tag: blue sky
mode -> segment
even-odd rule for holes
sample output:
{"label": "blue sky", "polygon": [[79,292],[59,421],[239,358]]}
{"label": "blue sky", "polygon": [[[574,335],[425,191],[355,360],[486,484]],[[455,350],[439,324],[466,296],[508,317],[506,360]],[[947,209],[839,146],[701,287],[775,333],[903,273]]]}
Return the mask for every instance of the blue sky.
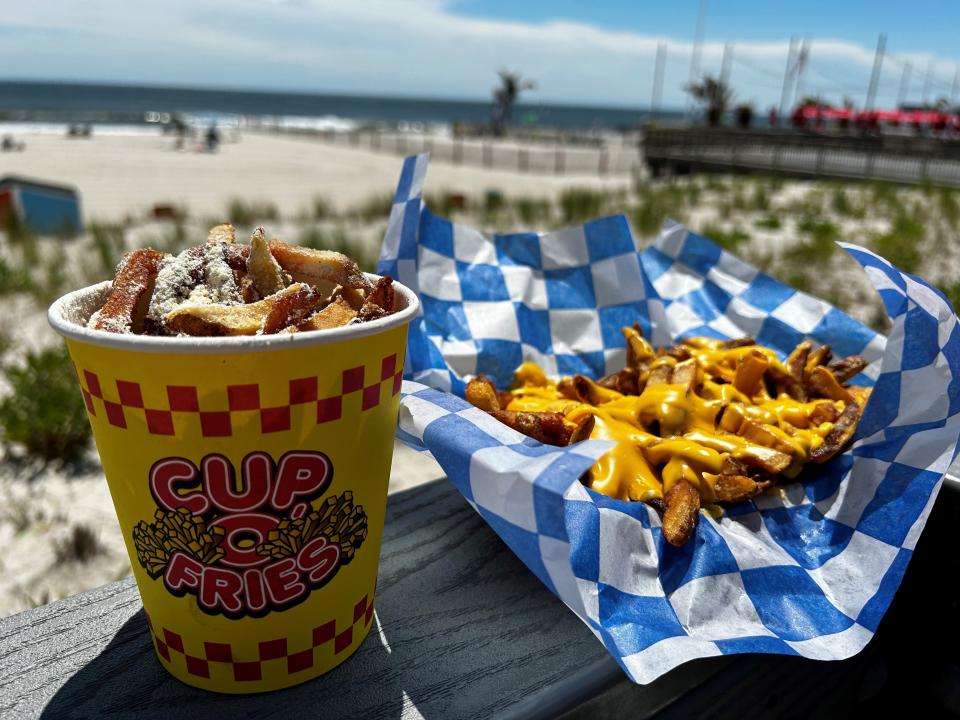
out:
{"label": "blue sky", "polygon": [[[956,52],[957,32],[960,27],[960,3],[943,0],[923,0],[908,2],[896,0],[806,0],[794,2],[779,0],[707,0],[706,35],[715,39],[757,41],[781,40],[791,34],[838,38],[870,46],[875,45],[879,32],[887,32],[892,43],[904,51],[930,51],[949,55]],[[624,29],[639,33],[660,34],[678,37],[693,37],[700,0],[664,0],[657,2],[638,0],[606,0],[602,2],[585,2],[581,0],[459,0],[452,7],[455,12],[464,16],[489,17],[528,22],[541,22],[552,17],[582,21],[609,29]]]}
{"label": "blue sky", "polygon": [[[0,77],[254,88],[449,98],[488,99],[498,67],[518,69],[539,83],[530,101],[639,107],[650,104],[656,46],[665,42],[668,49],[663,104],[678,108],[686,102],[683,87],[689,77],[693,35],[699,0],[642,1],[506,0],[165,0],[148,4],[126,0],[45,0],[6,4],[0,23]],[[913,64],[907,100],[920,102],[926,85],[928,99],[950,94],[960,56],[955,36],[960,23],[960,2],[926,0],[910,2],[819,0],[786,3],[775,0],[711,0],[707,5],[702,72],[719,73],[726,41],[734,46],[730,78],[739,99],[764,108],[779,101],[790,35],[805,35],[811,39],[810,61],[795,92],[822,95],[836,103],[846,96],[863,103],[879,31],[887,32],[889,56],[883,67],[877,104],[890,105],[897,100],[905,62]]]}

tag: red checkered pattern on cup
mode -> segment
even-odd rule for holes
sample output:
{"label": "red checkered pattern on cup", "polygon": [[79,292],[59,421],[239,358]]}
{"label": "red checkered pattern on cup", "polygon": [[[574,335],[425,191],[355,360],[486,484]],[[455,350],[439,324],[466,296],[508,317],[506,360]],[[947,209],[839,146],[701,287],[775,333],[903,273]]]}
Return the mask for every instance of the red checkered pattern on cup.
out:
{"label": "red checkered pattern on cup", "polygon": [[338,630],[335,619],[314,627],[296,646],[303,649],[293,651],[285,637],[258,643],[258,660],[236,661],[232,644],[189,639],[190,651],[185,647],[183,636],[169,629],[155,626],[148,614],[147,622],[158,653],[167,663],[172,662],[172,653],[178,653],[184,656],[187,672],[198,677],[209,678],[211,664],[218,663],[230,665],[235,681],[260,681],[263,676],[263,662],[285,660],[286,672],[290,675],[312,668],[316,661],[314,649],[332,643],[334,654],[339,654],[351,646],[355,628],[362,621],[361,629],[370,625],[374,609],[373,603],[366,595],[355,604],[352,623]]}
{"label": "red checkered pattern on cup", "polygon": [[315,417],[318,424],[340,420],[344,398],[355,393],[360,393],[361,409],[365,411],[378,406],[382,401],[399,393],[402,379],[402,369],[395,354],[382,358],[378,374],[370,378],[364,365],[342,371],[339,393],[319,398],[319,377],[313,376],[289,380],[288,400],[284,405],[264,406],[261,400],[260,386],[256,384],[228,385],[226,389],[229,410],[201,409],[197,386],[166,385],[167,407],[154,408],[146,407],[140,383],[116,379],[116,401],[106,399],[98,375],[88,370],[78,371],[82,395],[88,412],[96,417],[100,407],[109,424],[119,428],[127,428],[127,412],[143,412],[149,434],[175,435],[174,419],[177,413],[191,413],[199,416],[201,433],[205,437],[229,437],[233,431],[232,417],[235,412],[259,412],[262,433],[282,432],[291,429],[292,406],[310,403],[316,407]]}

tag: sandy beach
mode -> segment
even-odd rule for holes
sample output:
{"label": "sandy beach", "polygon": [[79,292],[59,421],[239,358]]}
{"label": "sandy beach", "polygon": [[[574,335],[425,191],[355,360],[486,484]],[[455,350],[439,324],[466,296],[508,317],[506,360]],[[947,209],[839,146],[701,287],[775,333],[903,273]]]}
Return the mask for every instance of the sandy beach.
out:
{"label": "sandy beach", "polygon": [[[147,212],[157,203],[169,203],[184,207],[191,213],[207,215],[222,213],[232,198],[264,200],[275,204],[284,216],[304,211],[317,195],[326,198],[342,211],[371,197],[394,192],[403,159],[392,154],[335,146],[295,137],[247,133],[235,138],[227,137],[216,154],[174,150],[174,138],[160,135],[103,135],[85,139],[48,134],[18,136],[27,146],[23,152],[0,154],[0,175],[12,174],[75,186],[80,191],[83,210],[86,218],[115,220]],[[629,187],[629,177],[600,178],[595,175],[537,175],[435,162],[429,169],[427,192],[457,192],[475,196],[494,188],[506,194],[552,199],[569,186],[614,189]]]}

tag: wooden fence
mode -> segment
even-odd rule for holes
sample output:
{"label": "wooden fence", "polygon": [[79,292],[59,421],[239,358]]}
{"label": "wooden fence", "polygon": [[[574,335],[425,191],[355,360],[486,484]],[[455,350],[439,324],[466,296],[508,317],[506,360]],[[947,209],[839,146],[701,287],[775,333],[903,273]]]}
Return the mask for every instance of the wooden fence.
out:
{"label": "wooden fence", "polygon": [[402,156],[428,151],[433,161],[537,174],[583,176],[628,176],[640,168],[641,163],[636,136],[614,134],[583,137],[571,143],[562,139],[536,140],[484,137],[464,137],[425,133],[412,133],[373,129],[351,130],[325,130],[291,127],[263,123],[247,126],[247,130],[304,137],[335,146],[359,148]]}

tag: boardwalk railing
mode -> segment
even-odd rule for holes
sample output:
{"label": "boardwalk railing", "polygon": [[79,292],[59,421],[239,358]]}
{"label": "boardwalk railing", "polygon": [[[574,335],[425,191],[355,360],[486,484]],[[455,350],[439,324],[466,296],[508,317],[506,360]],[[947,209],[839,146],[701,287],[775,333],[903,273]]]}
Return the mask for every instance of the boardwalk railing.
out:
{"label": "boardwalk railing", "polygon": [[576,142],[568,142],[561,138],[538,140],[526,138],[501,138],[470,136],[451,136],[442,134],[406,132],[373,128],[350,130],[316,129],[259,122],[245,126],[247,130],[307,138],[333,146],[359,148],[402,156],[428,151],[433,161],[535,174],[583,176],[628,176],[639,168],[641,159],[637,149],[637,135],[616,133],[584,136]]}
{"label": "boardwalk railing", "polygon": [[747,172],[765,172],[796,176],[829,177],[866,180],[873,179],[912,184],[929,183],[940,185],[960,186],[960,141],[929,137],[897,136],[844,136],[809,134],[785,130],[739,130],[723,128],[661,128],[647,127],[643,141],[643,153],[646,164],[653,176],[704,170]]}

